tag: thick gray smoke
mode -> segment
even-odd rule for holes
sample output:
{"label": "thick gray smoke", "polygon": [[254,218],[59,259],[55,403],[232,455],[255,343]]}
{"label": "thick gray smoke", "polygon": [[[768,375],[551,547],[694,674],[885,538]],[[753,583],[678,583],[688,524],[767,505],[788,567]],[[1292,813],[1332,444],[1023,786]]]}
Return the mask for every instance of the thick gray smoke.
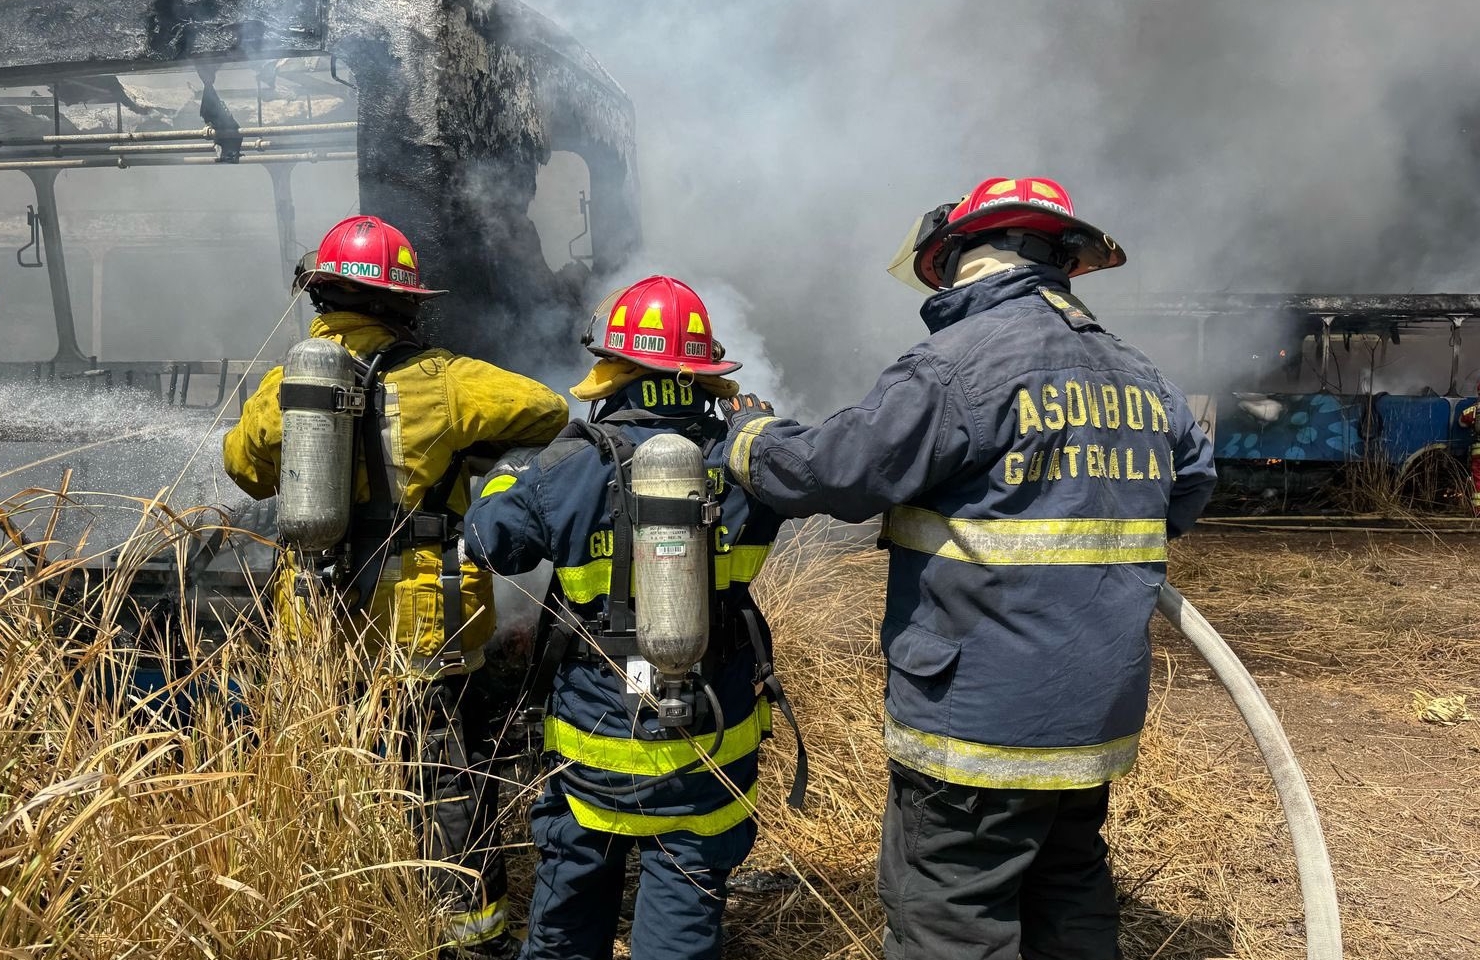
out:
{"label": "thick gray smoke", "polygon": [[1181,3],[1135,0],[1090,4],[1054,0],[1030,5],[937,0],[864,5],[837,0],[694,4],[668,0],[539,0],[538,5],[586,44],[633,97],[637,110],[647,259],[695,282],[725,281],[742,294],[789,391],[814,415],[859,398],[881,366],[922,336],[917,297],[884,275],[883,266],[918,213],[960,195],[985,176],[1039,174],[1063,181],[1084,217],[1115,236],[1131,254],[1128,267],[1080,282],[1083,297],[1160,292],[1465,292],[1477,288],[1472,232],[1480,207],[1480,60],[1473,53],[1480,6],[1468,0]]}

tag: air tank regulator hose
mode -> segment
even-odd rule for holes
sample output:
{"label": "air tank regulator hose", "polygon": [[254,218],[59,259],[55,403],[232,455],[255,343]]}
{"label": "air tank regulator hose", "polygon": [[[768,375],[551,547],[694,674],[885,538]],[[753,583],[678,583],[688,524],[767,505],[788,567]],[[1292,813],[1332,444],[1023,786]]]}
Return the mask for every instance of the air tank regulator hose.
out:
{"label": "air tank regulator hose", "polygon": [[614,787],[598,783],[574,773],[568,766],[558,772],[562,778],[579,789],[590,793],[613,798],[623,798],[660,785],[697,770],[708,761],[719,756],[725,733],[725,718],[718,698],[709,682],[703,682],[702,690],[708,700],[715,723],[715,737],[713,745],[706,751],[696,747],[695,759],[669,772],[649,777],[637,778],[629,785]]}
{"label": "air tank regulator hose", "polygon": [[1343,954],[1339,913],[1333,874],[1317,811],[1305,777],[1279,721],[1255,681],[1224,640],[1194,606],[1169,583],[1162,584],[1156,609],[1197,648],[1228,692],[1248,726],[1272,778],[1291,833],[1304,907],[1308,960],[1341,960]]}

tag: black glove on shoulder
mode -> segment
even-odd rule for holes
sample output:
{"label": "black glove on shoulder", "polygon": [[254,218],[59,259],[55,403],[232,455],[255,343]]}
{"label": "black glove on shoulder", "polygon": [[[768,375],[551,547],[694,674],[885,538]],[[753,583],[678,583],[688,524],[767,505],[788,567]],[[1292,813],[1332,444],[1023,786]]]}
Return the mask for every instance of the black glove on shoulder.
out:
{"label": "black glove on shoulder", "polygon": [[745,393],[729,398],[721,398],[718,402],[718,408],[733,432],[737,432],[747,423],[758,418],[775,416],[774,409],[771,403],[751,393]]}

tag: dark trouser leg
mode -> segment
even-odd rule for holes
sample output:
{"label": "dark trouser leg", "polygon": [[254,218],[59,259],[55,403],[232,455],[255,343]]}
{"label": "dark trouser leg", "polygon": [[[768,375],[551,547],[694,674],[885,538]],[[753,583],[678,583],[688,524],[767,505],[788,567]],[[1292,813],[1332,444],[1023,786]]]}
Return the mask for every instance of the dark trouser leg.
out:
{"label": "dark trouser leg", "polygon": [[888,919],[884,953],[889,960],[1017,960],[1020,943],[1019,899],[1022,883],[1051,828],[1057,806],[1058,792],[979,789],[948,784],[891,764],[891,785],[885,813],[878,886]]}
{"label": "dark trouser leg", "polygon": [[1472,490],[1471,495],[1472,509],[1476,516],[1480,516],[1480,438],[1470,445],[1470,465]]}
{"label": "dark trouser leg", "polygon": [[1057,811],[1048,834],[1022,882],[1020,891],[1022,932],[1021,950],[1024,960],[1118,960],[1118,905],[1101,832],[1108,809],[1109,784],[1089,789],[1058,792]]}
{"label": "dark trouser leg", "polygon": [[456,902],[446,938],[458,944],[471,945],[489,940],[504,932],[506,879],[498,820],[498,784],[492,764],[494,749],[490,696],[487,677],[482,670],[435,680],[428,689],[418,732],[421,737],[421,762],[417,770],[417,784],[430,809],[424,822],[429,856],[475,870],[481,880],[473,882],[464,874],[441,870],[437,876],[438,891]]}
{"label": "dark trouser leg", "polygon": [[630,838],[587,829],[578,825],[563,796],[548,786],[531,808],[531,835],[539,855],[530,907],[528,937],[520,960],[611,960],[623,893],[626,856],[634,841]]}
{"label": "dark trouser leg", "polygon": [[723,939],[722,921],[727,895],[726,883],[732,871],[746,859],[757,836],[756,821],[749,819],[716,836],[705,837],[682,830],[638,839],[642,867],[630,945],[635,960],[719,960]]}

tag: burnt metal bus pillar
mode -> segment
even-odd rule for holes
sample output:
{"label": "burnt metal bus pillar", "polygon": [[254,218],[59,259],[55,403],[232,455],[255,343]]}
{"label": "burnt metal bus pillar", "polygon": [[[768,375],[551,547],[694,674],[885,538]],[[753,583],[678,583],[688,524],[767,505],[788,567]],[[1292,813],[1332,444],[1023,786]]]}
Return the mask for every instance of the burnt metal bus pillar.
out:
{"label": "burnt metal bus pillar", "polygon": [[50,284],[58,343],[54,362],[85,360],[78,344],[57,209],[55,184],[58,171],[53,169],[25,171],[35,190],[47,271]]}
{"label": "burnt metal bus pillar", "polygon": [[1449,319],[1451,324],[1450,343],[1452,353],[1450,379],[1446,397],[1453,398],[1461,396],[1458,385],[1462,339],[1462,325],[1467,316],[1463,315],[1450,315]]}
{"label": "burnt metal bus pillar", "polygon": [[640,212],[633,203],[635,194],[631,186],[635,176],[624,159],[616,151],[591,144],[578,151],[586,161],[590,178],[589,225],[593,257],[592,270],[601,276],[617,272],[641,242]]}
{"label": "burnt metal bus pillar", "polygon": [[[290,286],[293,280],[295,268],[300,258],[297,252],[296,213],[292,190],[292,176],[296,163],[266,164],[272,187],[280,253],[284,274],[284,286]],[[300,337],[307,337],[307,330],[302,302],[295,304],[296,317]]]}
{"label": "burnt metal bus pillar", "polygon": [[1331,328],[1335,318],[1335,315],[1321,315],[1320,318],[1322,326],[1319,335],[1320,365],[1319,371],[1320,387],[1320,392],[1324,393],[1329,391],[1328,371],[1331,358]]}

